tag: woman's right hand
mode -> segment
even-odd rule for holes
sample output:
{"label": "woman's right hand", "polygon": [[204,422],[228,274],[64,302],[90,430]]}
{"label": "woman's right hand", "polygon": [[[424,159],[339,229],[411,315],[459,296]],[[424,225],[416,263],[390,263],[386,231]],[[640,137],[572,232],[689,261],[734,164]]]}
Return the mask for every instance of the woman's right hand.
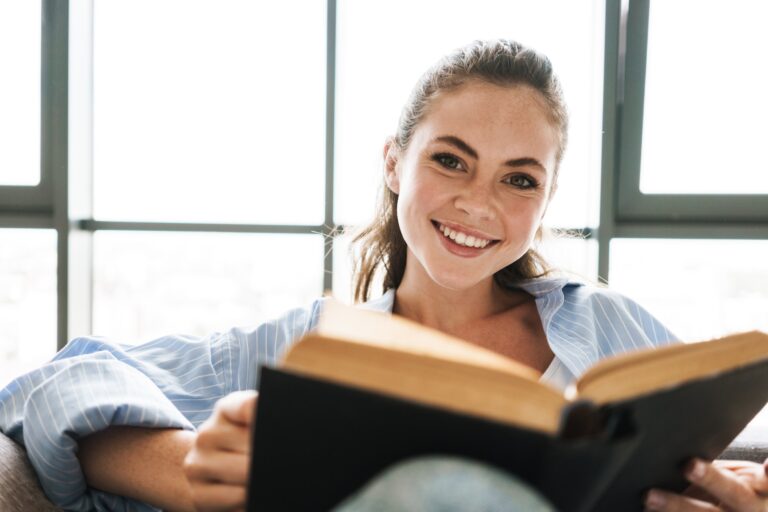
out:
{"label": "woman's right hand", "polygon": [[230,394],[218,401],[212,414],[198,429],[197,438],[184,461],[184,470],[189,483],[194,504],[198,511],[215,511],[244,510],[245,506],[251,448],[251,427],[254,417],[256,401],[258,396],[256,391],[238,391]]}

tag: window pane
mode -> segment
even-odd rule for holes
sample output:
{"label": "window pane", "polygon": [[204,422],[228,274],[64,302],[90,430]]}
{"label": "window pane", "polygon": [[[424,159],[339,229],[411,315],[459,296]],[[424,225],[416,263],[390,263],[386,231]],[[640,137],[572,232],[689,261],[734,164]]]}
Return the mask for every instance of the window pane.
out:
{"label": "window pane", "polygon": [[325,2],[303,0],[256,2],[249,0],[114,0],[94,5],[94,213],[97,218],[117,220],[252,223],[322,223],[324,199],[325,138]]}
{"label": "window pane", "polygon": [[[764,120],[768,117],[768,99],[762,91],[768,90],[768,69],[762,64],[768,39],[764,24],[768,16],[768,3],[749,0],[735,0],[726,4],[712,0],[651,1],[650,11],[642,150],[641,189],[643,193],[744,194],[768,193],[768,173],[764,167],[763,149],[768,133]],[[686,32],[681,38],[681,26]]]}
{"label": "window pane", "polygon": [[473,40],[503,37],[516,39],[549,55],[562,82],[571,117],[570,142],[561,170],[560,189],[548,213],[547,224],[555,226],[579,227],[596,225],[600,163],[603,45],[603,2],[479,0],[474,2],[435,0],[392,0],[372,8],[369,2],[339,1],[336,112],[336,221],[345,224],[360,224],[372,215],[373,198],[381,181],[382,149],[386,137],[394,133],[401,109],[418,77],[442,55]]}
{"label": "window pane", "polygon": [[278,315],[291,308],[307,305],[322,293],[322,238],[318,235],[276,235],[121,232],[96,232],[94,239],[94,333],[125,343],[135,343],[171,333],[182,333],[201,336],[235,326],[252,325]]}
{"label": "window pane", "polygon": [[687,341],[706,339],[733,332],[757,329],[768,330],[768,247],[768,242],[741,240],[641,240],[619,239],[611,242],[610,286],[627,294],[649,309],[679,337]]}
{"label": "window pane", "polygon": [[0,0],[0,67],[2,74],[0,81],[0,185],[36,185],[40,180],[40,141],[41,37],[41,2],[25,0]]}
{"label": "window pane", "polygon": [[[611,287],[629,295],[652,312],[679,337],[686,341],[704,340],[733,332],[757,329],[768,331],[768,268],[765,264],[768,259],[768,242],[741,240],[640,240],[618,239],[611,242]],[[753,442],[764,440],[768,434],[768,407],[766,407],[739,436],[741,442]]]}
{"label": "window pane", "polygon": [[30,370],[51,358],[56,351],[56,236],[53,230],[28,230],[0,229],[0,388],[19,373]]}
{"label": "window pane", "polygon": [[544,240],[541,246],[540,251],[549,264],[558,270],[565,271],[590,282],[596,282],[598,271],[597,260],[598,252],[597,241],[572,237],[563,236],[557,237],[553,236]]}

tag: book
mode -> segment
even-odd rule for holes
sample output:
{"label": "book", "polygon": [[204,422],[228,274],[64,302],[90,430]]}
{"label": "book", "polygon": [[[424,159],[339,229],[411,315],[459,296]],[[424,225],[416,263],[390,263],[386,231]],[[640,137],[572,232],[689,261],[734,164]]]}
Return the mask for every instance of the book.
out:
{"label": "book", "polygon": [[504,356],[397,316],[346,306],[327,300],[317,328],[293,345],[276,368],[262,367],[254,431],[248,502],[249,510],[328,510],[362,487],[376,475],[399,461],[420,455],[439,454],[466,457],[502,468],[540,491],[561,511],[642,511],[642,494],[653,486],[679,492],[687,487],[681,468],[693,456],[714,460],[768,401],[768,334],[756,330],[712,340],[623,354],[598,362],[563,393],[539,381],[539,373]]}

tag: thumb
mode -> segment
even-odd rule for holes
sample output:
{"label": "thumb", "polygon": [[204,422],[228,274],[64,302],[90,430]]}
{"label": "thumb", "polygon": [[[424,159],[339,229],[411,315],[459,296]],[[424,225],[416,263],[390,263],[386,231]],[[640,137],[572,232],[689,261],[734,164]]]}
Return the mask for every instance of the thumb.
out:
{"label": "thumb", "polygon": [[253,390],[245,390],[231,393],[217,402],[216,409],[223,417],[232,422],[244,425],[250,425],[253,421],[258,393]]}

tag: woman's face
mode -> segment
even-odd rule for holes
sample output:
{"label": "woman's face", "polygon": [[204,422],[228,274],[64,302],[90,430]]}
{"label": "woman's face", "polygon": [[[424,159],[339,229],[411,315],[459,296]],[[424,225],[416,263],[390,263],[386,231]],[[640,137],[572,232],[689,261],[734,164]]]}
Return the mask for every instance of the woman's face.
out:
{"label": "woman's face", "polygon": [[495,273],[521,257],[531,245],[547,206],[552,190],[557,148],[557,130],[547,118],[543,96],[528,86],[503,87],[479,82],[471,82],[452,91],[440,94],[431,101],[428,111],[415,130],[407,149],[400,154],[391,144],[388,148],[386,179],[388,186],[399,195],[397,213],[401,230],[408,247],[406,272],[424,272],[437,284],[455,290],[467,289],[492,277]]}

